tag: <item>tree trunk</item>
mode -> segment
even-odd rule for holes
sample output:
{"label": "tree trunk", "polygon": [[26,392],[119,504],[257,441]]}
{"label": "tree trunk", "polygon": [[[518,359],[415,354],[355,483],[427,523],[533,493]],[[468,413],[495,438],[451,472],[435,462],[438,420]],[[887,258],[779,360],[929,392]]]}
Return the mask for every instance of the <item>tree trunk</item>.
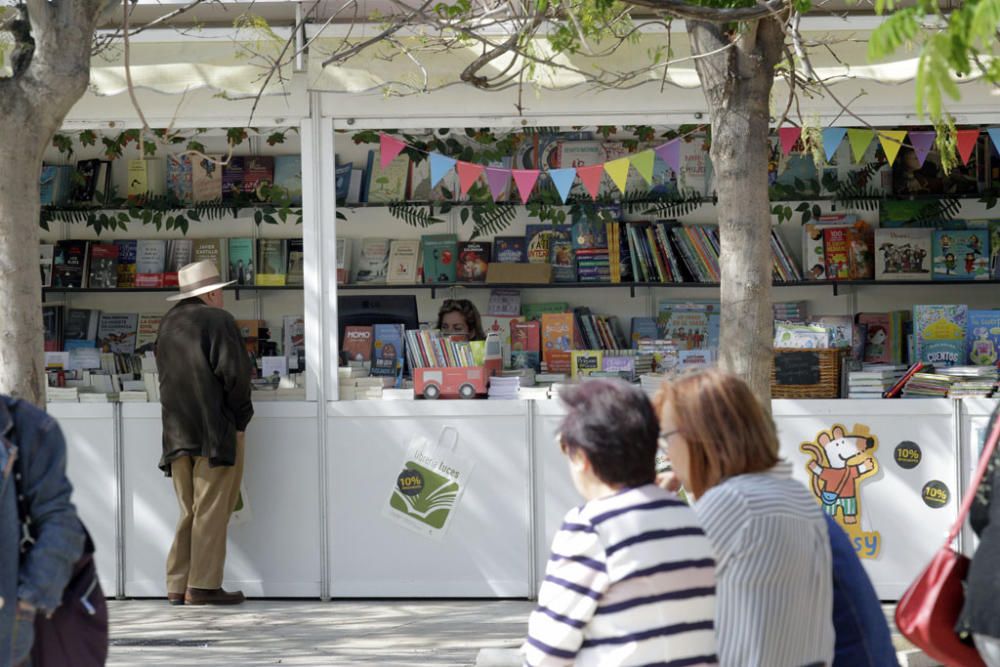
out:
{"label": "tree trunk", "polygon": [[688,22],[693,54],[699,55],[696,65],[709,108],[712,128],[711,153],[718,203],[717,208],[720,231],[721,302],[720,367],[742,377],[766,406],[770,404],[770,371],[772,363],[772,308],[771,303],[772,265],[770,245],[771,214],[768,194],[767,165],[769,140],[770,98],[775,66],[782,52],[783,36],[777,20],[769,18],[742,26],[740,33],[726,34],[722,26],[698,22]]}
{"label": "tree trunk", "polygon": [[43,358],[43,343],[44,333],[41,308],[41,281],[39,263],[39,175],[42,163],[42,151],[52,135],[39,136],[31,131],[29,119],[7,116],[0,120],[0,164],[4,166],[4,176],[0,181],[0,319],[0,390],[43,407],[45,399],[45,382]]}

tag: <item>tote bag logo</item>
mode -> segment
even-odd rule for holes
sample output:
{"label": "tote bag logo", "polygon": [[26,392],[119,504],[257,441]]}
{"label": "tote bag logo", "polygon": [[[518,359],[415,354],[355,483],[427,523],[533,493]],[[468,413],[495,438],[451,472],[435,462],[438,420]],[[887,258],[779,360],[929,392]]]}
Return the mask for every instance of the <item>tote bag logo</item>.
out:
{"label": "tote bag logo", "polygon": [[875,454],[879,444],[866,425],[856,424],[850,432],[843,425],[835,424],[830,430],[820,432],[814,441],[802,443],[799,450],[811,457],[805,468],[810,472],[810,487],[825,513],[834,519],[846,532],[860,558],[877,558],[881,547],[881,537],[877,531],[863,531],[860,523],[862,515],[860,492],[862,482],[877,474],[879,467]]}

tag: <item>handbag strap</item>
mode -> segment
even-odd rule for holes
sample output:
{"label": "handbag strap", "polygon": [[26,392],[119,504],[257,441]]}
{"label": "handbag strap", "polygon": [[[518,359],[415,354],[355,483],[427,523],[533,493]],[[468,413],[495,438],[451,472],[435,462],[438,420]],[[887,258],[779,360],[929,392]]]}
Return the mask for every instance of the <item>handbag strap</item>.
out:
{"label": "handbag strap", "polygon": [[1000,439],[1000,406],[994,412],[991,418],[989,435],[988,433],[978,465],[970,481],[970,485],[966,493],[954,524],[949,533],[946,544],[950,544],[958,535],[971,508],[981,482],[984,477],[990,461]]}

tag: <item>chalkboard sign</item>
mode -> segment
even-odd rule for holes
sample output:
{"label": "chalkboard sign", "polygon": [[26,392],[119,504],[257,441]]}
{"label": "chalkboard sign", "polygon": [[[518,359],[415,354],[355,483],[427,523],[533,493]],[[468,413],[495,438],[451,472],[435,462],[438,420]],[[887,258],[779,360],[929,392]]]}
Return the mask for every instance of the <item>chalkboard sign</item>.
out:
{"label": "chalkboard sign", "polygon": [[775,380],[777,385],[815,385],[821,382],[820,360],[820,353],[811,351],[803,351],[801,352],[782,352],[775,355]]}

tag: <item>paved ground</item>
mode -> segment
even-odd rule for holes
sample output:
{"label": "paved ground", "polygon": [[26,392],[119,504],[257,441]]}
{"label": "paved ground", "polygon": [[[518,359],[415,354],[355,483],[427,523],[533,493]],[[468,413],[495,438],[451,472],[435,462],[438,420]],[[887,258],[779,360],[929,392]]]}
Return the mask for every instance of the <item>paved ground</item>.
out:
{"label": "paved ground", "polygon": [[[141,667],[157,665],[213,667],[273,665],[328,667],[375,665],[382,667],[465,667],[475,665],[479,656],[481,667],[517,664],[517,657],[508,650],[519,647],[533,603],[521,600],[454,600],[300,601],[251,601],[239,607],[171,607],[162,600],[109,601],[112,627],[110,667]],[[894,639],[903,667],[925,667],[934,664],[921,655],[905,652],[911,646],[897,634]],[[891,619],[892,607],[887,605],[886,612]]]}

